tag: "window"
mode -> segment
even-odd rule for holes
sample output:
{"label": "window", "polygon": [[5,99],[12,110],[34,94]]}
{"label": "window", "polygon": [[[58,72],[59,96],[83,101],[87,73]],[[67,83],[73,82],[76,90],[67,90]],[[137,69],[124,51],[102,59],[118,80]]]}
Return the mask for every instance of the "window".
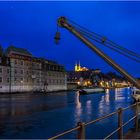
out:
{"label": "window", "polygon": [[10,80],[8,79],[10,78],[7,78],[7,82],[8,84]]}
{"label": "window", "polygon": [[2,73],[2,68],[0,68],[0,73]]}
{"label": "window", "polygon": [[15,60],[15,64],[17,64],[17,60]]}
{"label": "window", "polygon": [[15,74],[17,74],[17,70],[15,68]]}
{"label": "window", "polygon": [[22,78],[20,78],[21,82],[22,83],[24,79]]}
{"label": "window", "polygon": [[21,70],[21,74],[23,74],[23,70]]}
{"label": "window", "polygon": [[6,63],[8,65],[10,63],[8,59],[7,58]]}
{"label": "window", "polygon": [[7,73],[11,72],[9,71],[11,70],[7,69]]}
{"label": "window", "polygon": [[21,63],[22,66],[24,64],[22,60]]}
{"label": "window", "polygon": [[37,83],[40,83],[39,79],[37,79]]}
{"label": "window", "polygon": [[2,77],[0,77],[0,83],[2,83]]}
{"label": "window", "polygon": [[14,81],[17,81],[17,78],[15,78]]}

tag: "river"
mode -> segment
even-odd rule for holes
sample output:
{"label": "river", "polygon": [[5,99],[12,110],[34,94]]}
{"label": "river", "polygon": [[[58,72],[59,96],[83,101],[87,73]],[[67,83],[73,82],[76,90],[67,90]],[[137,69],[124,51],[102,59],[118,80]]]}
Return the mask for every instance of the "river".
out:
{"label": "river", "polygon": [[[19,138],[17,139],[26,138],[34,139],[36,138],[40,139],[41,138],[49,138],[64,131],[77,125],[77,122],[86,122],[90,121],[99,117],[110,113],[116,110],[121,107],[127,107],[133,103],[130,93],[131,92],[129,88],[123,88],[121,89],[115,89],[109,90],[105,93],[94,94],[84,95],[79,96],[78,94],[73,91],[69,92],[64,92],[44,94],[35,94],[31,93],[19,94],[1,94],[0,97],[0,138],[7,138],[5,139],[12,138]],[[90,125],[86,127],[86,138],[92,138],[101,139],[108,135],[111,131],[117,128],[117,116],[114,116],[109,119],[104,120],[100,122]],[[125,121],[133,115],[133,109],[124,112],[124,120]],[[76,133],[72,133],[61,138],[74,138],[75,134]],[[132,128],[133,122],[124,128],[124,134],[130,126]],[[111,138],[117,138],[117,135],[115,135]]]}

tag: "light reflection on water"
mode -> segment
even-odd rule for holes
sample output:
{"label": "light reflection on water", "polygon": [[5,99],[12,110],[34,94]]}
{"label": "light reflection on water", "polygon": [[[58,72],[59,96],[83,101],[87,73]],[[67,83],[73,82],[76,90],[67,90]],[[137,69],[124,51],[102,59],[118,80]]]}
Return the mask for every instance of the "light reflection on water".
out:
{"label": "light reflection on water", "polygon": [[[77,93],[73,92],[66,92],[46,94],[26,94],[0,95],[0,138],[48,138],[55,135],[68,129],[76,126],[79,121],[86,122],[90,121],[101,116],[105,115],[114,111],[120,107],[124,107],[128,106],[133,103],[130,97],[130,90],[127,88],[124,89],[106,90],[106,93],[92,94],[82,96]],[[87,132],[87,138],[103,138],[107,132],[117,124],[117,120],[114,116],[111,121],[109,120],[100,122],[96,127],[90,126]],[[127,118],[128,114],[132,114],[132,110],[126,114],[125,118]],[[111,125],[109,129],[105,126]],[[94,131],[94,135],[92,134]]]}

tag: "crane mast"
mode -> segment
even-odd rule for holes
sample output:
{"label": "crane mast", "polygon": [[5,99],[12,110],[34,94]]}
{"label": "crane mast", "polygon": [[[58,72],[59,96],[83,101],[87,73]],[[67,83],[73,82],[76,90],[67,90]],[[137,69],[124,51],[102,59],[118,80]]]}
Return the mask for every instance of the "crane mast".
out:
{"label": "crane mast", "polygon": [[85,44],[93,51],[102,58],[110,65],[121,74],[131,83],[139,89],[140,89],[140,85],[138,81],[125,70],[118,64],[107,55],[102,51],[98,48],[90,41],[79,32],[70,24],[68,22],[66,18],[65,17],[62,17],[58,18],[58,25],[61,27],[65,28],[71,32],[73,34]]}

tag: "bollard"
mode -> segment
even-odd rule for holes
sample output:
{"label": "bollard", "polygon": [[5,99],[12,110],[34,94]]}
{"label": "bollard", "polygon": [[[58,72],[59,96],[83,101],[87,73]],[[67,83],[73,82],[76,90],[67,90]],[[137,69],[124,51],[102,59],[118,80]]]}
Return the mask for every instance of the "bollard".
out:
{"label": "bollard", "polygon": [[122,128],[123,122],[122,109],[123,108],[119,108],[118,111],[118,128],[120,128],[118,131],[118,137],[119,139],[123,139],[123,126]]}
{"label": "bollard", "polygon": [[138,129],[138,101],[136,101],[135,112],[135,130],[137,133]]}
{"label": "bollard", "polygon": [[78,121],[77,126],[80,126],[79,130],[78,128],[78,133],[77,138],[80,139],[85,139],[85,123],[79,122]]}

